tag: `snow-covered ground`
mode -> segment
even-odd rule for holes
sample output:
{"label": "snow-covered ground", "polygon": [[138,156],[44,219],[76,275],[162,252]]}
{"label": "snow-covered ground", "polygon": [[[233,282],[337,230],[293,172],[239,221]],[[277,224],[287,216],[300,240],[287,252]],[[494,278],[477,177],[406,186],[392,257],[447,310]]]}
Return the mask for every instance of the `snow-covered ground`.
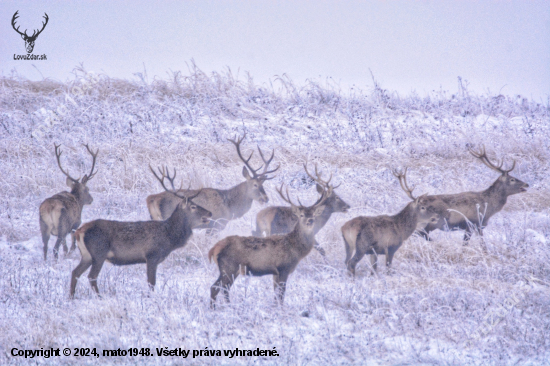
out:
{"label": "snow-covered ground", "polygon": [[[102,362],[142,364],[253,364],[423,364],[462,365],[545,364],[550,358],[550,102],[540,103],[518,97],[471,95],[465,87],[454,94],[440,91],[428,96],[400,96],[382,89],[340,91],[335,85],[312,83],[300,87],[283,77],[269,86],[257,86],[250,80],[238,81],[229,71],[207,76],[192,65],[189,75],[172,74],[170,81],[124,81],[76,70],[74,82],[32,82],[13,77],[0,80],[0,364],[54,363],[59,364],[94,364],[96,357],[66,357],[26,360],[10,357],[11,349],[72,348],[123,349],[134,347],[224,350],[276,348],[279,357],[201,357],[184,361],[175,357],[112,357]],[[327,252],[326,261],[314,250],[290,277],[284,307],[275,305],[271,277],[239,278],[231,291],[232,303],[211,311],[208,291],[218,275],[217,266],[209,263],[206,254],[216,241],[232,234],[249,235],[261,205],[254,203],[250,211],[213,238],[197,230],[187,246],[171,254],[158,268],[156,292],[148,292],[144,265],[117,267],[105,263],[98,280],[102,298],[94,296],[86,279],[79,282],[75,300],[68,299],[70,273],[81,259],[78,252],[54,262],[50,248],[48,262],[43,261],[37,208],[44,199],[67,188],[54,158],[53,143],[62,143],[64,165],[76,176],[89,170],[90,159],[82,143],[100,149],[97,175],[89,184],[95,202],[83,209],[83,222],[98,218],[122,220],[148,220],[145,196],[162,191],[147,164],[172,166],[195,186],[228,188],[242,181],[242,164],[227,139],[246,132],[245,151],[261,146],[264,151],[276,148],[276,162],[282,164],[275,179],[264,184],[272,204],[282,203],[274,188],[283,182],[291,186],[291,195],[309,203],[316,199],[315,189],[302,170],[303,162],[318,163],[324,173],[333,172],[338,194],[353,207],[348,214],[335,214],[317,237]],[[366,258],[359,264],[355,281],[346,275],[340,226],[354,216],[397,213],[409,200],[388,168],[409,166],[408,180],[418,194],[453,193],[485,189],[499,176],[468,154],[467,148],[484,144],[492,157],[518,160],[513,175],[530,184],[529,192],[510,197],[506,209],[494,216],[485,232],[485,245],[477,235],[464,247],[461,232],[434,232],[432,243],[413,235],[396,254],[391,273],[381,264],[378,275],[371,277]],[[511,298],[519,300],[491,326],[486,325]]]}

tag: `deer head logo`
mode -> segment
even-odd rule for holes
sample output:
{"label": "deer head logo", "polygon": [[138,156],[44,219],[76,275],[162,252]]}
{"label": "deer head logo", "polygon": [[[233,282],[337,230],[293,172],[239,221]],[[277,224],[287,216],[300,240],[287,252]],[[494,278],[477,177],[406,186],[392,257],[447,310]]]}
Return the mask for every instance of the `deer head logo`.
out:
{"label": "deer head logo", "polygon": [[12,26],[16,32],[20,34],[22,38],[25,42],[25,46],[28,54],[32,53],[34,47],[35,41],[38,36],[44,29],[47,24],[49,19],[47,14],[45,12],[45,17],[44,15],[45,21],[43,24],[42,29],[38,31],[36,30],[35,29],[31,37],[27,35],[27,30],[23,33],[19,31],[19,25],[16,29],[16,20],[19,16],[18,15],[18,11],[16,11],[12,18]]}

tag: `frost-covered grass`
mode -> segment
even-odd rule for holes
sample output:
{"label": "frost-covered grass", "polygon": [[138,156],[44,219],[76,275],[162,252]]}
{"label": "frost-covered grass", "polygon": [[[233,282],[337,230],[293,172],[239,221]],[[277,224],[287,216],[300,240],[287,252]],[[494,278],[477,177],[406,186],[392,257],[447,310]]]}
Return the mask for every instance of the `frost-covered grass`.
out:
{"label": "frost-covered grass", "polygon": [[[280,357],[260,360],[268,364],[438,364],[461,365],[544,364],[550,357],[550,288],[542,282],[525,285],[526,275],[550,283],[550,173],[549,168],[550,106],[518,97],[473,95],[464,86],[456,94],[440,91],[424,97],[413,95],[403,97],[376,86],[370,91],[341,91],[334,85],[313,83],[297,86],[283,76],[268,86],[257,86],[250,78],[242,81],[227,72],[207,76],[192,64],[188,76],[175,72],[169,80],[119,80],[75,70],[75,81],[61,83],[52,81],[32,82],[15,77],[0,79],[0,363],[22,364],[26,361],[9,357],[10,349],[95,347],[99,350],[136,347],[203,349],[277,349]],[[147,220],[146,195],[161,191],[147,164],[177,167],[178,175],[198,186],[229,187],[242,181],[241,164],[227,138],[247,132],[246,151],[259,144],[264,151],[274,148],[281,167],[276,179],[265,184],[272,203],[282,203],[273,189],[282,182],[289,184],[293,196],[312,203],[317,194],[301,169],[304,162],[317,163],[339,183],[338,194],[353,207],[348,214],[335,214],[316,239],[327,249],[326,261],[314,250],[290,277],[284,307],[275,306],[271,277],[239,278],[231,291],[232,304],[209,310],[209,289],[219,273],[216,266],[207,262],[206,253],[219,239],[232,234],[249,235],[261,206],[255,203],[249,213],[213,238],[198,230],[186,247],[173,253],[159,266],[156,291],[148,292],[144,265],[117,267],[105,264],[98,280],[102,298],[95,298],[86,279],[79,281],[75,301],[68,301],[69,274],[79,261],[79,252],[61,260],[43,262],[37,207],[46,198],[64,189],[64,177],[56,165],[52,143],[63,143],[63,163],[74,176],[88,171],[91,160],[81,142],[100,149],[97,175],[89,184],[95,202],[84,208],[83,219]],[[409,166],[409,183],[416,186],[415,193],[451,193],[485,189],[499,176],[467,153],[467,147],[484,143],[492,154],[519,162],[513,174],[530,184],[529,192],[511,197],[503,211],[494,216],[485,232],[485,243],[476,235],[468,246],[462,246],[462,232],[434,232],[432,243],[413,236],[397,253],[390,273],[382,263],[377,276],[371,276],[366,258],[359,264],[355,281],[345,274],[343,243],[339,229],[344,222],[356,216],[398,212],[409,200],[387,167]],[[520,300],[500,323],[468,347],[464,345],[488,315],[494,312],[512,296]],[[179,358],[112,357],[111,363],[135,363],[182,364]],[[184,361],[190,364],[253,363],[257,358],[200,358]],[[97,363],[96,359],[60,357],[54,363]]]}

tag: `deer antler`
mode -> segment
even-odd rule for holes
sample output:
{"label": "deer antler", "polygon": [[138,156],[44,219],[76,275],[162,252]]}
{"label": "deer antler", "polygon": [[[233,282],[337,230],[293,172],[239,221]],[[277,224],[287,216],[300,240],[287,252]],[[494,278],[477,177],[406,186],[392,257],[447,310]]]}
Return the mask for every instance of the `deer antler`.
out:
{"label": "deer antler", "polygon": [[41,30],[40,31],[34,30],[33,34],[32,36],[28,36],[26,32],[27,30],[23,33],[22,34],[19,30],[19,25],[17,28],[15,27],[16,19],[19,18],[18,14],[18,10],[12,17],[12,21],[11,23],[14,30],[21,35],[28,39],[34,39],[43,31],[49,20],[47,13],[45,13],[44,19],[45,17],[45,22],[43,22],[43,26]]}
{"label": "deer antler", "polygon": [[309,172],[307,168],[307,163],[304,163],[304,168],[308,176],[326,190],[333,187],[329,184],[332,178],[332,173],[327,181],[322,180],[321,175],[322,174],[318,172],[318,167],[316,163],[315,166],[315,173],[316,177],[312,176]]}
{"label": "deer antler", "polygon": [[45,22],[43,22],[43,26],[41,30],[36,33],[36,31],[33,32],[33,36],[29,37],[31,38],[35,38],[38,37],[38,36],[44,29],[48,22],[49,18],[46,12],[44,17],[43,15],[43,18],[45,18]]}
{"label": "deer antler", "polygon": [[[291,206],[296,207],[304,208],[303,204],[301,203],[299,199],[298,200],[299,205],[296,205],[291,201],[290,196],[288,190],[288,186],[286,189],[286,198],[282,192],[283,184],[282,182],[280,188],[276,188],[277,191],[283,200],[291,205]],[[329,195],[326,190],[323,190],[323,192],[317,202],[312,205],[311,207],[316,207],[322,205]]]}
{"label": "deer antler", "polygon": [[[162,169],[158,168],[159,172],[164,176],[167,178],[171,185],[172,189],[172,190],[176,191],[177,189],[175,188],[174,181],[176,177],[177,173],[176,169],[174,167],[174,172],[171,178],[170,176],[168,166],[167,166],[161,170]],[[163,173],[166,172],[166,174]],[[180,188],[181,190],[181,187]]]}
{"label": "deer antler", "polygon": [[21,35],[27,37],[26,33],[26,29],[24,34],[19,31],[19,25],[16,29],[15,25],[16,19],[19,18],[18,13],[18,11],[16,11],[12,18],[12,19],[11,23],[14,30]]}
{"label": "deer antler", "polygon": [[226,139],[231,142],[235,145],[239,158],[243,161],[245,165],[252,174],[255,179],[259,176],[257,173],[262,167],[255,169],[252,168],[249,163],[251,158],[253,154],[253,150],[252,152],[248,158],[249,159],[245,159],[242,155],[240,148],[240,145],[246,136],[246,133],[244,133],[243,136],[236,141],[231,139]]}
{"label": "deer antler", "polygon": [[266,160],[261,149],[260,148],[258,144],[257,146],[258,150],[261,157],[264,163],[264,169],[260,175],[261,176],[263,176],[262,180],[270,180],[274,178],[275,177],[269,177],[268,179],[267,174],[275,173],[273,172],[277,171],[280,167],[280,163],[275,169],[268,171],[268,167],[274,157],[274,153],[275,151],[273,148],[271,156],[266,162]]}
{"label": "deer antler", "polygon": [[283,185],[283,183],[280,184],[282,185],[278,188],[276,188],[277,191],[283,200],[291,205],[291,206],[296,207],[303,207],[300,203],[300,206],[295,205],[290,199],[289,193],[288,191],[288,187],[286,187],[286,196],[288,197],[285,197],[282,191]]}
{"label": "deer antler", "polygon": [[392,170],[393,175],[399,179],[400,184],[402,188],[412,200],[416,200],[416,199],[412,194],[413,189],[414,191],[414,186],[411,190],[408,186],[406,178],[407,168],[405,168],[404,172],[401,172],[396,169]]}
{"label": "deer antler", "polygon": [[63,174],[65,175],[74,182],[78,182],[80,179],[80,177],[77,179],[72,178],[69,174],[69,173],[64,170],[61,165],[60,158],[62,151],[58,148],[62,145],[56,145],[54,142],[55,152],[56,156],[58,165]]}
{"label": "deer antler", "polygon": [[[174,175],[171,177],[169,176],[168,167],[157,168],[161,176],[160,178],[150,164],[149,166],[150,170],[161,184],[165,191],[169,192],[173,194],[177,197],[181,199],[186,200],[186,203],[198,196],[202,192],[202,188],[195,194],[191,196],[181,195],[177,192],[183,190],[183,179],[179,189],[180,190],[176,190],[174,186],[173,181],[176,175],[176,171],[174,167]],[[173,189],[174,190],[169,190],[166,186],[164,182],[165,177],[169,180]],[[190,184],[187,190],[188,192],[190,189]]]}
{"label": "deer antler", "polygon": [[92,179],[95,175],[97,172],[97,170],[94,172],[95,165],[97,156],[99,151],[99,149],[97,149],[95,153],[92,151],[88,144],[83,145],[86,147],[88,151],[92,156],[93,160],[92,162],[92,166],[89,174],[84,176],[83,179],[83,183],[84,183]]}
{"label": "deer antler", "polygon": [[497,165],[493,164],[489,159],[486,154],[485,146],[483,145],[482,145],[479,151],[480,152],[477,152],[470,148],[468,149],[470,153],[471,154],[475,157],[482,161],[485,165],[494,170],[499,172],[503,175],[507,174],[513,170],[514,170],[516,163],[516,161],[514,160],[511,168],[507,170],[502,168],[504,161],[502,160],[501,159],[499,163],[497,159]]}

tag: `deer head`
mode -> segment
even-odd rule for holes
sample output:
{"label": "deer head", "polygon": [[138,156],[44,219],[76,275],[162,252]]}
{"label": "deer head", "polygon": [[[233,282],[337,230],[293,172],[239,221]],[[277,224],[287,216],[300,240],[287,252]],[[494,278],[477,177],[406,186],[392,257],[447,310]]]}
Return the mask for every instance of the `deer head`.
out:
{"label": "deer head", "polygon": [[[406,167],[404,171],[392,170],[393,175],[398,178],[399,181],[402,188],[413,202],[409,203],[418,215],[417,227],[423,227],[430,223],[438,223],[441,214],[445,212],[444,207],[440,207],[427,199],[427,193],[418,197],[413,196],[412,192],[414,188],[409,188],[406,177],[407,169]],[[443,211],[442,213],[437,211]]]}
{"label": "deer head", "polygon": [[307,168],[307,164],[304,164],[304,168],[308,176],[316,183],[316,187],[317,191],[321,194],[326,191],[327,198],[326,196],[325,206],[330,207],[332,212],[341,212],[345,213],[350,209],[350,205],[345,202],[336,194],[335,189],[341,185],[335,186],[329,184],[332,178],[332,173],[328,180],[323,180],[318,170],[317,163],[315,166],[315,176],[310,174]]}
{"label": "deer head", "polygon": [[313,232],[316,218],[322,214],[325,208],[325,204],[328,197],[328,192],[323,191],[320,198],[318,199],[316,203],[311,206],[307,207],[302,205],[298,198],[298,205],[295,205],[291,200],[288,191],[288,186],[286,189],[286,198],[282,190],[284,184],[281,184],[280,188],[277,188],[277,191],[283,200],[290,204],[293,213],[298,219],[298,223],[297,225],[301,227],[302,232],[307,235],[311,234]]}
{"label": "deer head", "polygon": [[47,24],[49,19],[47,14],[45,12],[45,22],[43,22],[42,29],[38,30],[34,30],[33,34],[30,36],[27,35],[27,30],[23,33],[19,31],[19,25],[16,29],[16,20],[19,16],[18,15],[18,11],[12,16],[12,26],[15,31],[20,34],[25,43],[26,50],[29,54],[33,52],[34,46],[35,41],[38,36],[44,29]]}
{"label": "deer head", "polygon": [[[164,189],[182,200],[178,205],[178,208],[186,211],[192,228],[208,223],[212,217],[212,213],[200,206],[195,204],[192,200],[198,196],[203,191],[200,188],[194,195],[183,195],[183,180],[179,190],[175,189],[174,182],[176,175],[176,169],[170,178],[168,167],[158,168],[160,176],[156,173],[154,169],[149,165],[150,170],[161,184]],[[164,181],[165,177],[170,183],[172,188],[171,190],[167,188]],[[190,185],[186,191],[190,191]]]}
{"label": "deer head", "polygon": [[514,160],[510,169],[503,169],[502,167],[504,162],[505,161],[501,160],[495,164],[490,161],[486,154],[485,146],[484,148],[483,144],[479,151],[475,151],[471,149],[469,149],[470,154],[477,158],[487,166],[492,169],[500,173],[501,175],[497,181],[499,184],[499,189],[501,189],[506,196],[515,194],[525,192],[529,186],[528,184],[510,175],[509,173],[514,170],[516,161]]}
{"label": "deer head", "polygon": [[[270,158],[266,160],[264,155],[259,146],[257,147],[261,158],[264,163],[263,165],[256,169],[252,168],[250,161],[254,152],[252,151],[247,159],[244,158],[240,150],[240,146],[246,135],[246,132],[241,138],[233,140],[231,139],[227,139],[235,145],[239,158],[243,161],[244,165],[242,172],[243,176],[246,180],[248,197],[261,203],[267,203],[269,199],[263,187],[263,183],[267,180],[275,178],[267,175],[273,173],[279,169],[280,165],[276,168],[272,170],[268,170],[269,165],[272,161],[274,157],[274,149],[270,157]],[[257,172],[263,167],[263,171],[260,173]]]}
{"label": "deer head", "polygon": [[67,178],[66,183],[71,189],[71,194],[78,198],[82,204],[91,204],[93,201],[93,199],[89,192],[89,188],[86,186],[87,182],[93,178],[97,172],[97,169],[94,173],[95,164],[99,149],[97,149],[95,153],[91,150],[87,143],[85,146],[92,157],[92,167],[89,174],[85,174],[80,181],[80,177],[76,179],[70,176],[68,172],[63,169],[60,160],[62,153],[60,149],[60,145],[56,145],[54,142],[56,156],[58,165],[61,171]]}

